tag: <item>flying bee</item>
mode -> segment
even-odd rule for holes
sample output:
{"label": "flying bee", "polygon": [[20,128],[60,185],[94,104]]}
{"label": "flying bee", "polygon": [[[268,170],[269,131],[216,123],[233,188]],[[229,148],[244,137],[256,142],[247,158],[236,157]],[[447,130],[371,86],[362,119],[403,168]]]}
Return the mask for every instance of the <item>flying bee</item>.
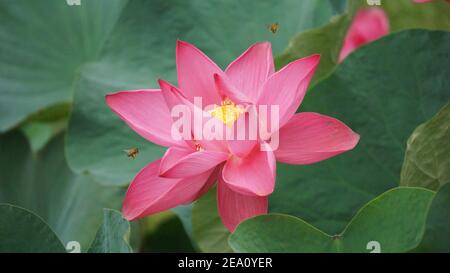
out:
{"label": "flying bee", "polygon": [[279,27],[279,25],[276,21],[275,23],[270,24],[268,27],[269,30],[274,34],[278,31]]}
{"label": "flying bee", "polygon": [[130,158],[135,159],[139,152],[139,149],[137,148],[132,148],[127,150],[123,150],[127,155]]}

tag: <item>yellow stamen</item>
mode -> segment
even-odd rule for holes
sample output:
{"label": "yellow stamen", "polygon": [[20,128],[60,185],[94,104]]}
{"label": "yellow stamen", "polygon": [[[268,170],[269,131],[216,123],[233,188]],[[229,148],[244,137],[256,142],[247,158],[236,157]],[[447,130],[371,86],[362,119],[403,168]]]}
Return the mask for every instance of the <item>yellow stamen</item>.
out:
{"label": "yellow stamen", "polygon": [[222,101],[220,106],[215,105],[214,109],[209,111],[209,113],[211,116],[216,118],[220,120],[225,124],[230,127],[233,125],[233,124],[244,111],[243,107],[239,105],[237,105],[229,99],[228,98],[223,101]]}

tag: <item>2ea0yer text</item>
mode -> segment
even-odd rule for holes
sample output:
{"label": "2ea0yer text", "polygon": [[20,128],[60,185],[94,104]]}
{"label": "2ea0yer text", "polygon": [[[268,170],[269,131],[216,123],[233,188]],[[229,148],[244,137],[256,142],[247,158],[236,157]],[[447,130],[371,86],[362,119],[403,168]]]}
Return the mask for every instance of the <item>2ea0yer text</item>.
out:
{"label": "2ea0yer text", "polygon": [[180,259],[178,262],[178,267],[183,268],[203,268],[208,270],[212,267],[233,268],[272,268],[272,258],[254,258],[246,257],[248,258],[238,257],[227,257],[221,258],[220,262],[213,259],[190,259],[187,257],[184,259]]}

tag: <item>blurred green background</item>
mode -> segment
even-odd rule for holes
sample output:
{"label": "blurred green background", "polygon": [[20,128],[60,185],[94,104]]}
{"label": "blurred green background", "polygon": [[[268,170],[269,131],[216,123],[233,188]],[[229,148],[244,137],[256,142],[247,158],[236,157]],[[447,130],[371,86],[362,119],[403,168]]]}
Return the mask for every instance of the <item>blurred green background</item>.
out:
{"label": "blurred green background", "polygon": [[[425,4],[415,4],[412,0],[380,1],[390,21],[390,35],[357,50],[339,65],[337,61],[344,37],[355,13],[362,8],[370,8],[364,0],[81,0],[79,5],[68,5],[65,0],[0,0],[0,204],[0,251],[34,252],[64,251],[70,241],[80,242],[81,252],[228,252],[232,251],[323,252],[336,251],[367,252],[366,243],[376,237],[383,244],[382,250],[393,252],[420,251],[450,251],[450,191],[446,183],[450,181],[449,108],[449,86],[450,4],[439,0]],[[119,212],[126,188],[133,176],[146,164],[162,156],[164,149],[142,139],[109,110],[104,102],[104,94],[122,90],[157,87],[157,79],[162,78],[176,84],[175,43],[178,38],[196,45],[223,68],[254,42],[265,41],[272,42],[277,69],[298,58],[318,53],[322,54],[321,63],[300,110],[318,112],[338,118],[362,136],[354,151],[317,164],[305,166],[277,165],[277,187],[270,199],[270,212],[275,214],[252,219],[243,223],[231,237],[217,215],[214,189],[192,205],[184,206],[130,223],[122,219]],[[136,160],[130,160],[122,150],[138,146],[140,152]],[[278,23],[280,29],[274,34],[268,29],[271,23]]]}

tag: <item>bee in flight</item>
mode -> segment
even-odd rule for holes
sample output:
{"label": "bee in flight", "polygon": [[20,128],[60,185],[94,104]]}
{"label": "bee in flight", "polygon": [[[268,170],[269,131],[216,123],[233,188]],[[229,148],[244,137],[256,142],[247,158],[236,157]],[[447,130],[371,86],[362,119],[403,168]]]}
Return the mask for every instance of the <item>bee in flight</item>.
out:
{"label": "bee in flight", "polygon": [[268,27],[269,30],[274,34],[278,31],[279,27],[279,25],[276,21],[275,23],[270,24]]}
{"label": "bee in flight", "polygon": [[135,159],[139,152],[139,149],[137,148],[130,148],[132,149],[124,150],[124,151],[127,155],[130,158]]}

